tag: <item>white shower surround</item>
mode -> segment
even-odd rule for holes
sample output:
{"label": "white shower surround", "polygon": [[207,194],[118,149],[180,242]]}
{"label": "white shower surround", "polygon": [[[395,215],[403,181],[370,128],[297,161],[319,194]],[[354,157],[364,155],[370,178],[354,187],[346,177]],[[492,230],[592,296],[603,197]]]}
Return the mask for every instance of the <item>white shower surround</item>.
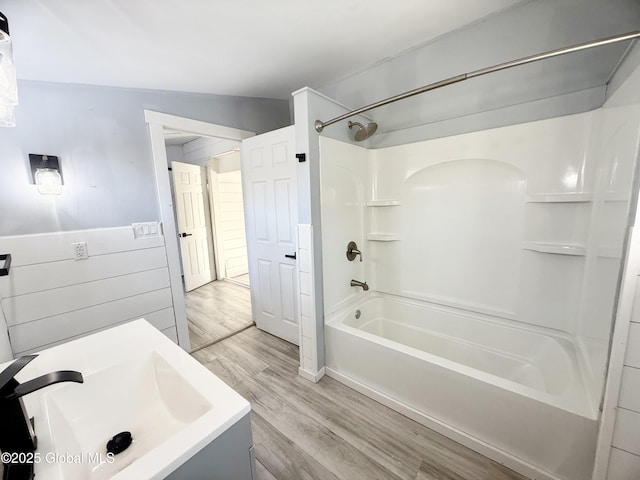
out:
{"label": "white shower surround", "polygon": [[[533,478],[585,480],[592,466],[610,326],[630,198],[640,115],[637,108],[625,106],[376,150],[370,150],[321,136],[323,260],[326,354],[328,374],[475,449]],[[510,343],[549,349],[543,358],[509,351]],[[348,240],[355,240],[363,252],[364,262],[348,262],[344,255]],[[363,329],[344,321],[357,307],[363,312]],[[367,280],[373,293],[365,294],[349,285],[349,279]],[[517,365],[529,373],[515,382]],[[466,357],[472,351],[476,364]],[[571,380],[562,388],[562,378]]]}

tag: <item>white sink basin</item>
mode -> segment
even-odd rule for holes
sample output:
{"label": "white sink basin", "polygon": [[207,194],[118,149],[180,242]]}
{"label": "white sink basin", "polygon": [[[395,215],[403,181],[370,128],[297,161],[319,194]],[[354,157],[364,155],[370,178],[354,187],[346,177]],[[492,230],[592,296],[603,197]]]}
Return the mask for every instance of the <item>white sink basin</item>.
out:
{"label": "white sink basin", "polygon": [[[210,410],[212,405],[170,365],[160,353],[154,351],[149,355],[136,357],[87,376],[83,388],[63,388],[43,395],[45,411],[49,421],[53,444],[74,456],[89,452],[105,452],[106,440],[123,431],[130,431],[135,440],[129,448],[114,458],[114,463],[107,463],[107,457],[101,463],[88,465],[70,463],[61,465],[64,479],[107,479],[146,454]],[[104,385],[112,385],[106,390]]]}
{"label": "white sink basin", "polygon": [[[78,370],[84,375],[84,384],[56,384],[23,398],[29,415],[34,416],[40,462],[35,465],[36,477],[41,480],[112,479],[116,480],[164,478],[250,411],[249,403],[143,319],[46,350],[16,377],[20,382],[56,370]],[[111,457],[107,455],[106,444],[111,437],[123,431],[130,431],[134,441],[126,451]]]}

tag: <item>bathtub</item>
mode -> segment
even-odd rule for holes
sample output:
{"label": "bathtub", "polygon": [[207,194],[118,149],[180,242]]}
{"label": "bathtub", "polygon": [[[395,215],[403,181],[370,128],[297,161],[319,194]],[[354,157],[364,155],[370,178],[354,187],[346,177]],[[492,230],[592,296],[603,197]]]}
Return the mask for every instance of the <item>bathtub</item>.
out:
{"label": "bathtub", "polygon": [[325,325],[326,370],[328,375],[433,429],[531,478],[585,480],[591,477],[596,442],[598,413],[595,399],[590,398],[583,384],[573,344],[566,339],[525,329],[498,318],[375,292],[362,294],[358,302],[327,318]]}

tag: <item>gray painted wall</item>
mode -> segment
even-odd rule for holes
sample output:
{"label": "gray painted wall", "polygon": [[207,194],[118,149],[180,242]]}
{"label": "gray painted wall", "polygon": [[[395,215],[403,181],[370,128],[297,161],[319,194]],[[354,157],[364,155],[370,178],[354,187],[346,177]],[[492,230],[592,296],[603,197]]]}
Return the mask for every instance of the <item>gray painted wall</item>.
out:
{"label": "gray painted wall", "polygon": [[[16,128],[0,128],[0,157],[2,168],[0,176],[0,236],[119,226],[159,219],[152,157],[148,129],[144,119],[144,109],[157,111],[261,133],[290,124],[289,101],[180,93],[21,81],[18,85],[20,100],[16,113]],[[56,155],[60,158],[64,183],[63,194],[59,196],[40,196],[32,183],[28,160],[28,153]]]}
{"label": "gray painted wall", "polygon": [[[640,29],[640,3],[636,0],[537,0],[522,3],[377,64],[367,69],[319,89],[324,94],[354,109],[406,91],[459,74],[533,54],[616,34]],[[370,146],[378,147],[438,137],[586,111],[601,106],[605,99],[605,87],[627,47],[627,42],[565,56],[480,77],[404,100],[368,113],[380,124],[379,134],[373,137]],[[341,122],[329,128],[343,128]]]}

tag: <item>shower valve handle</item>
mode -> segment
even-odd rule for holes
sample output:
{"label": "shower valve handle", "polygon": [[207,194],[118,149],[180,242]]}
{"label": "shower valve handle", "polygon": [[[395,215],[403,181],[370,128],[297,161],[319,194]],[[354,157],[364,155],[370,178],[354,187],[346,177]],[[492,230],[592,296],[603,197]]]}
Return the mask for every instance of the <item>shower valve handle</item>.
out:
{"label": "shower valve handle", "polygon": [[356,256],[360,256],[360,262],[362,262],[362,254],[360,250],[358,248],[356,243],[352,241],[348,243],[347,247],[346,256],[349,261],[351,261],[355,260]]}

